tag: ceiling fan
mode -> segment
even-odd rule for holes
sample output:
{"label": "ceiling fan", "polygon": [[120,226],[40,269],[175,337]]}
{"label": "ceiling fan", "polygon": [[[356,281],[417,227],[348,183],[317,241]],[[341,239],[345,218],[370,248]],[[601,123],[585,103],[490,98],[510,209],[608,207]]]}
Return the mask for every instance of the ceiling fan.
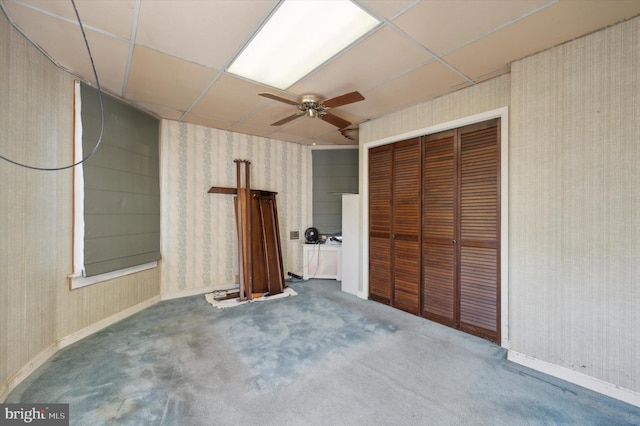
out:
{"label": "ceiling fan", "polygon": [[290,122],[297,118],[304,116],[312,118],[318,117],[342,130],[351,125],[349,121],[343,119],[329,112],[328,110],[334,108],[356,102],[366,99],[359,92],[355,91],[325,100],[322,100],[319,96],[311,94],[303,95],[299,97],[297,102],[269,93],[261,93],[258,95],[274,100],[296,106],[301,111],[271,124],[271,126],[280,126]]}

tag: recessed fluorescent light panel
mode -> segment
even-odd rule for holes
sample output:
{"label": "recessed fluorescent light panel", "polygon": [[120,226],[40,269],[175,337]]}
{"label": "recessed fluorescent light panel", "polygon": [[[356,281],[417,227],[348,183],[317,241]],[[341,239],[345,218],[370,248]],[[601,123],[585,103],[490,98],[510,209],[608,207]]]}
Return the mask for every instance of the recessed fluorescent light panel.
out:
{"label": "recessed fluorescent light panel", "polygon": [[230,73],[280,89],[286,89],[378,25],[379,21],[348,0],[285,0],[227,70]]}

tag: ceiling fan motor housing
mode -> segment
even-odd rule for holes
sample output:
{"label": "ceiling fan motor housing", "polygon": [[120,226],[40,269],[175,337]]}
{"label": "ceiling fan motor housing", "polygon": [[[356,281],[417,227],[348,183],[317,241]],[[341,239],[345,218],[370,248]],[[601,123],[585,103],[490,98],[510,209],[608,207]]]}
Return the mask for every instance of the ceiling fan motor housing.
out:
{"label": "ceiling fan motor housing", "polygon": [[311,94],[301,96],[298,100],[298,108],[311,118],[314,118],[319,116],[321,117],[326,114],[327,107],[325,107],[320,96]]}

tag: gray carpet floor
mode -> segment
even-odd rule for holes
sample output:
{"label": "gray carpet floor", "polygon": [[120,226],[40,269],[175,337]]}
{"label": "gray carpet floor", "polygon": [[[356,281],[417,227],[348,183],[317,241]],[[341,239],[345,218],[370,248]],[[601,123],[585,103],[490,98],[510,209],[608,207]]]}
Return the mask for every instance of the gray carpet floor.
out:
{"label": "gray carpet floor", "polygon": [[80,341],[57,353],[10,394],[6,402],[69,403],[71,425],[519,425],[640,425],[640,409],[507,361],[505,350],[489,342],[342,292],[337,281],[312,280],[290,284],[299,295],[220,310],[207,304],[203,296],[164,301]]}

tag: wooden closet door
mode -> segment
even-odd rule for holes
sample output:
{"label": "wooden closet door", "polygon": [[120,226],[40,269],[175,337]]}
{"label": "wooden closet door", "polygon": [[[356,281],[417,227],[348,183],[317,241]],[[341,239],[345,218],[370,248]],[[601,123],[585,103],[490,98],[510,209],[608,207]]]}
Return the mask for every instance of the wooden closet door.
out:
{"label": "wooden closet door", "polygon": [[373,300],[387,304],[391,304],[391,207],[392,185],[392,155],[391,144],[369,149],[369,297]]}
{"label": "wooden closet door", "polygon": [[486,338],[495,342],[500,341],[500,286],[499,271],[500,267],[499,202],[499,148],[499,120],[493,120],[460,129],[460,177],[459,181],[460,203],[459,270],[459,302],[460,310],[459,319],[460,329]]}
{"label": "wooden closet door", "polygon": [[421,203],[421,165],[420,138],[415,138],[393,144],[392,201],[392,267],[393,289],[393,306],[416,315],[420,313],[420,225]]}
{"label": "wooden closet door", "polygon": [[456,131],[452,130],[424,137],[423,192],[422,241],[423,259],[422,313],[425,317],[456,328],[457,308],[457,267],[456,244],[457,220],[456,209],[457,158],[455,152],[455,141]]}
{"label": "wooden closet door", "polygon": [[495,342],[500,340],[500,296],[499,173],[500,163],[499,119],[423,137],[423,163],[422,270],[422,316]]}

